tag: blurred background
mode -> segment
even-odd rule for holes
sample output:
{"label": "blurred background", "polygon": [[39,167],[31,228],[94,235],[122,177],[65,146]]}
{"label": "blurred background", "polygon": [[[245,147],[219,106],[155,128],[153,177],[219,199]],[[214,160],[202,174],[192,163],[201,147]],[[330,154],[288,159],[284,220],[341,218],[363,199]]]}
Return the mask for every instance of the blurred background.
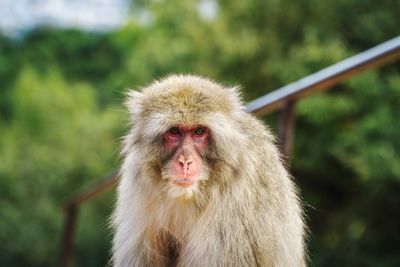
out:
{"label": "blurred background", "polygon": [[[210,0],[186,1],[172,0],[134,1],[122,0],[1,0],[0,8],[0,266],[55,266],[58,260],[63,224],[62,204],[78,190],[118,168],[120,138],[126,130],[126,114],[122,104],[126,88],[137,88],[170,73],[192,73],[207,76],[228,85],[242,84],[246,102],[392,38],[400,35],[400,0],[371,1],[357,0],[314,1],[310,0],[250,0],[244,1]],[[400,266],[400,66],[398,62],[376,70],[365,72],[326,92],[316,94],[299,102],[296,106],[295,142],[290,166],[306,204],[307,221],[310,227],[309,248],[310,266]],[[111,190],[82,205],[79,213],[72,266],[105,266],[109,257],[111,233],[106,222],[114,204],[115,192]],[[276,129],[276,115],[265,116],[266,122]]]}

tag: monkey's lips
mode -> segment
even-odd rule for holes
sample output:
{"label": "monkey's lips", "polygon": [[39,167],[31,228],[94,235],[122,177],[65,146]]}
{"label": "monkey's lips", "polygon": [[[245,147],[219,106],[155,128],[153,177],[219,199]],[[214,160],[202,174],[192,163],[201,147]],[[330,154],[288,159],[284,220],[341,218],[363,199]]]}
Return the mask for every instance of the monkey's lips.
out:
{"label": "monkey's lips", "polygon": [[196,179],[192,178],[178,178],[174,179],[173,183],[178,186],[183,187],[189,187],[193,185],[196,181]]}

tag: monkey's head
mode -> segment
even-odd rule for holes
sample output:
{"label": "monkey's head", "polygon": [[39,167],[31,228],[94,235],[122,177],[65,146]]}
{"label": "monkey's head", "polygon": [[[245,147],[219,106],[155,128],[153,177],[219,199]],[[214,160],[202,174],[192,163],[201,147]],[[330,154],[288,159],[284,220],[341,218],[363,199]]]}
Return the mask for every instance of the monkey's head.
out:
{"label": "monkey's head", "polygon": [[208,187],[220,187],[229,182],[240,169],[243,148],[246,144],[247,137],[244,133],[240,118],[243,117],[244,109],[239,96],[235,88],[226,88],[218,84],[196,76],[173,75],[152,84],[139,91],[129,91],[127,105],[131,115],[132,129],[126,138],[123,152],[128,161],[130,156],[132,161],[130,166],[133,179],[139,179],[145,190],[151,190],[158,189],[158,193],[168,197],[190,199],[197,194],[209,191]]}

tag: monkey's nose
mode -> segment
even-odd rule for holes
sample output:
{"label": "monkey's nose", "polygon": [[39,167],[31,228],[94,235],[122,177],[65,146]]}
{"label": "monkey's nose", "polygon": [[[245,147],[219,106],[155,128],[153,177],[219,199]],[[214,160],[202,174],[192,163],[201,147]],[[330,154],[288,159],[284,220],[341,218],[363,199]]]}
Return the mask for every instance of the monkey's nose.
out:
{"label": "monkey's nose", "polygon": [[192,155],[186,156],[183,154],[182,154],[178,157],[178,161],[184,172],[185,177],[189,172],[189,166],[193,161]]}
{"label": "monkey's nose", "polygon": [[180,165],[185,165],[185,166],[191,163],[192,163],[193,159],[191,155],[187,156],[186,156],[183,154],[182,154],[178,157],[178,161],[182,164]]}

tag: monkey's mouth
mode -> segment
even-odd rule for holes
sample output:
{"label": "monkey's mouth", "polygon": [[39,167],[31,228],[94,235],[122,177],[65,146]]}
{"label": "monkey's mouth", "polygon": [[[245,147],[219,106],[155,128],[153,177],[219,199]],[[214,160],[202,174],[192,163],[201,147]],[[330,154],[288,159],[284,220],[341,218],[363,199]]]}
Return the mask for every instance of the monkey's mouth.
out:
{"label": "monkey's mouth", "polygon": [[193,185],[194,185],[195,181],[194,179],[186,178],[176,178],[178,179],[174,179],[173,183],[178,186],[183,187],[189,187]]}

